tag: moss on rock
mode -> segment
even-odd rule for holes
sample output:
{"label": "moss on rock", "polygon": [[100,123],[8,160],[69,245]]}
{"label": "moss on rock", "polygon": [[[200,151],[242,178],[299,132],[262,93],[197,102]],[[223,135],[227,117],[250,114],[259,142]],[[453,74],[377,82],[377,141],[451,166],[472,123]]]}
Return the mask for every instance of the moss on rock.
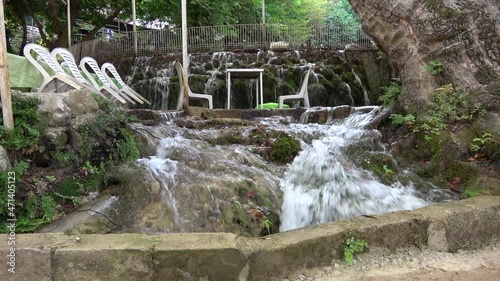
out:
{"label": "moss on rock", "polygon": [[277,138],[271,146],[271,150],[270,154],[271,160],[282,163],[286,163],[291,162],[300,150],[300,145],[299,141],[294,138],[287,136],[282,136]]}

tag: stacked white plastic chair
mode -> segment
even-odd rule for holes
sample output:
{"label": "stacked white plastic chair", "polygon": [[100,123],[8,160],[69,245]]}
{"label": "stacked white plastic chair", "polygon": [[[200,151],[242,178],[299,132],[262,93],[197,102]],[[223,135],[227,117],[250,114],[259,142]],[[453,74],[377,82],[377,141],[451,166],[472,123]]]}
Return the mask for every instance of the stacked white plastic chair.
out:
{"label": "stacked white plastic chair", "polygon": [[[209,109],[213,109],[213,104],[212,97],[211,95],[194,93],[191,90],[188,84],[188,94],[189,98],[195,99],[208,100],[208,107]],[[182,100],[184,89],[184,85],[183,80],[184,78],[182,74],[182,66],[179,62],[175,62],[175,67],[176,67],[179,78],[180,88],[179,100],[180,102]],[[182,104],[179,102],[178,107]]]}
{"label": "stacked white plastic chair", "polygon": [[[99,68],[97,63],[94,58],[88,57],[83,57],[80,62],[80,68],[83,72],[87,78],[93,85],[97,89],[101,92],[104,91],[111,93],[114,96],[119,96],[124,99],[133,104],[136,103],[132,99],[125,94],[119,91],[117,91],[105,77]],[[95,75],[95,77],[91,74],[87,68],[87,64],[91,68]],[[102,83],[100,85],[96,79],[96,78]],[[139,98],[139,103],[143,103]]]}
{"label": "stacked white plastic chair", "polygon": [[279,97],[279,108],[283,108],[284,101],[287,100],[303,100],[304,104],[304,107],[308,108],[310,105],[308,95],[308,83],[309,77],[311,70],[311,68],[309,68],[304,77],[300,90],[297,94],[293,95],[284,95]]}
{"label": "stacked white plastic chair", "polygon": [[[45,48],[37,44],[29,43],[23,49],[25,57],[43,76],[43,81],[37,92],[39,93],[44,92],[63,92],[67,90],[68,86],[77,89],[87,88],[86,86],[66,73],[58,62],[52,57],[50,52]],[[48,69],[45,69],[42,63],[46,65],[54,74],[49,73]]]}
{"label": "stacked white plastic chair", "polygon": [[[110,63],[106,62],[101,65],[101,69],[102,73],[106,79],[110,82],[112,86],[114,86],[120,91],[132,97],[136,100],[142,104],[144,102],[150,105],[152,104],[146,99],[126,84],[118,73],[114,65]],[[114,84],[113,78],[114,79],[115,79],[118,84],[118,85]],[[111,75],[112,76],[108,75],[108,70]]]}
{"label": "stacked white plastic chair", "polygon": [[[51,53],[52,56],[57,63],[61,57],[62,59],[61,66],[67,67],[71,73],[71,75],[85,87],[93,92],[99,93],[102,97],[107,98],[99,89],[94,87],[91,83],[82,76],[74,58],[71,52],[64,48],[55,48]],[[123,103],[127,102],[119,95],[113,92],[109,93],[119,101]]]}

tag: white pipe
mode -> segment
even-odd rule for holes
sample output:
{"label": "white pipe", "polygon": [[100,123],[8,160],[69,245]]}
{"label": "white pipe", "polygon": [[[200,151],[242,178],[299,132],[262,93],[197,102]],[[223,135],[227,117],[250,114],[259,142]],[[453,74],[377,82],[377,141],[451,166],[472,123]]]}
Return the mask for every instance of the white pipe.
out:
{"label": "white pipe", "polygon": [[262,24],[265,25],[265,0],[262,0]]}
{"label": "white pipe", "polygon": [[136,18],[136,9],[135,0],[132,0],[132,6],[133,24],[133,32],[134,50],[136,57],[137,55],[137,51],[138,45],[137,41]]}
{"label": "white pipe", "polygon": [[189,62],[188,61],[188,47],[187,42],[188,38],[187,29],[187,13],[186,0],[182,0],[182,44],[183,66],[183,70],[182,68],[183,75],[185,79],[183,79],[184,85],[184,99],[185,105],[187,108],[188,104],[188,73],[187,71]]}
{"label": "white pipe", "polygon": [[70,0],[67,0],[67,23],[68,41],[68,49],[71,45],[71,40],[72,42],[71,33],[71,19],[70,10],[71,12],[70,5]]}

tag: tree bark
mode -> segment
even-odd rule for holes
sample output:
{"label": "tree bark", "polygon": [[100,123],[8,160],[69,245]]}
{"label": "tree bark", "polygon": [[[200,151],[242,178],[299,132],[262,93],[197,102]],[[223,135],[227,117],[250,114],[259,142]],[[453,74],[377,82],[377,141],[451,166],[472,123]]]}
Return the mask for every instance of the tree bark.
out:
{"label": "tree bark", "polygon": [[[410,112],[415,112],[426,106],[434,89],[444,84],[452,83],[456,87],[469,91],[481,91],[486,89],[489,84],[498,84],[500,69],[500,21],[499,0],[349,0],[353,8],[360,17],[365,32],[369,34],[388,55],[391,63],[399,71],[403,89],[400,100],[404,108]],[[443,73],[433,74],[424,68],[432,59],[443,64]]]}

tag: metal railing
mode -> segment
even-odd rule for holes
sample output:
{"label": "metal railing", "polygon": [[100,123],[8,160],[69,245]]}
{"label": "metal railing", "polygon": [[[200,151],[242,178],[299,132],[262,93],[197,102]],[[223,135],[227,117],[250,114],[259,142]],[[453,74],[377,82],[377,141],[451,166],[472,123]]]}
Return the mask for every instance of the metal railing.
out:
{"label": "metal railing", "polygon": [[[364,33],[359,25],[328,25],[317,27],[311,27],[276,24],[265,25],[257,24],[244,24],[240,25],[188,27],[188,52],[228,51],[243,50],[243,51],[276,49],[283,50],[292,50],[308,48],[344,49],[347,44],[355,44],[356,49],[373,49],[374,46],[369,36]],[[138,45],[137,56],[150,56],[182,51],[182,32],[180,27],[171,29],[137,31],[137,38]],[[133,32],[114,32],[111,39],[101,39],[75,44],[71,49],[75,56],[91,56],[113,54],[123,56],[136,56],[133,43]]]}

